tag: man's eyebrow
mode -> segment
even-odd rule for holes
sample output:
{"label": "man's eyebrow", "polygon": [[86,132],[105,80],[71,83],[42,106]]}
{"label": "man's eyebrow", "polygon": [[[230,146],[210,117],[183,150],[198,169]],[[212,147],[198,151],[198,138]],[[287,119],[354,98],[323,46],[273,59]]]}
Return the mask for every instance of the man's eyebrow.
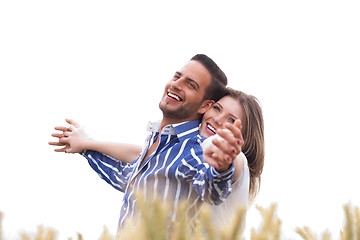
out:
{"label": "man's eyebrow", "polygon": [[[196,85],[197,89],[201,88],[200,87],[198,83],[194,80],[188,77],[186,78],[189,82],[190,81]],[[182,76],[182,73],[178,71],[176,71],[175,74],[181,76]]]}
{"label": "man's eyebrow", "polygon": [[192,82],[193,83],[197,86],[197,89],[201,88],[200,87],[198,83],[194,80],[190,78],[187,78],[187,80]]}

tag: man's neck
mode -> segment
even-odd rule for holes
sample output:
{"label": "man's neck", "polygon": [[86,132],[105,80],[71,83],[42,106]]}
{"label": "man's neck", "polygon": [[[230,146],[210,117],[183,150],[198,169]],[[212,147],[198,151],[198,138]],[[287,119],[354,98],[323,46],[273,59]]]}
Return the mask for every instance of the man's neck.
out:
{"label": "man's neck", "polygon": [[185,119],[174,119],[163,117],[162,121],[161,119],[160,128],[160,134],[162,130],[165,126],[172,124],[176,124],[184,122],[186,122],[200,119],[198,118],[194,118],[196,117]]}
{"label": "man's neck", "polygon": [[163,117],[162,121],[161,119],[159,134],[158,136],[151,146],[150,145],[146,154],[142,160],[140,165],[138,166],[142,166],[142,165],[147,158],[156,150],[159,144],[160,140],[160,135],[164,127],[171,124],[175,124],[185,122],[196,120],[198,120],[198,118],[193,119],[195,118],[184,119],[180,120]]}
{"label": "man's neck", "polygon": [[163,117],[162,121],[161,119],[159,134],[155,141],[153,142],[151,146],[150,145],[146,154],[142,160],[140,165],[138,166],[142,166],[142,165],[145,161],[157,148],[159,144],[160,140],[160,135],[162,131],[163,128],[168,125],[173,124],[182,123],[180,122],[189,121],[186,119],[180,120],[172,119],[164,117]]}

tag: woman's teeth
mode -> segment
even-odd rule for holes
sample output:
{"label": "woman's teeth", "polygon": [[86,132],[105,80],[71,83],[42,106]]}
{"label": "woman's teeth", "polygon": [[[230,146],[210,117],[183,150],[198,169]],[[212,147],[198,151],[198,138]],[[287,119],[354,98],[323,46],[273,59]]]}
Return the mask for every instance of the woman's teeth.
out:
{"label": "woman's teeth", "polygon": [[207,124],[207,126],[215,135],[216,133],[216,129],[212,126],[209,124]]}

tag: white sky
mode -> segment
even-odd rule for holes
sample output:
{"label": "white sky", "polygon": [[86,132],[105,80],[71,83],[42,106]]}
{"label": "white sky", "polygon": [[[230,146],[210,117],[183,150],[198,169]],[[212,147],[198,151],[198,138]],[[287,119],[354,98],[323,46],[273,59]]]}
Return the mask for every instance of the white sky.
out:
{"label": "white sky", "polygon": [[[0,108],[1,112],[0,209],[5,215],[3,226],[5,239],[17,239],[23,231],[33,233],[39,224],[58,230],[58,239],[76,238],[76,232],[82,233],[85,239],[96,239],[102,232],[105,224],[112,234],[116,232],[122,195],[109,186],[96,175],[81,156],[56,153],[47,145],[54,126],[63,124],[65,117],[73,118],[85,126],[90,135],[100,139],[143,144],[146,122],[162,117],[158,105],[165,84],[179,68],[196,53],[204,53],[213,58],[228,76],[230,86],[256,96],[262,104],[265,122],[266,156],[261,189],[256,204],[267,208],[271,203],[278,203],[277,214],[283,222],[283,238],[300,239],[293,229],[306,225],[319,234],[328,228],[337,238],[343,223],[343,205],[350,202],[360,207],[360,192],[357,185],[360,181],[358,148],[360,131],[359,97],[360,61],[360,2],[347,0],[259,1],[167,1],[26,1],[6,0],[0,2]],[[260,225],[259,213],[253,206],[248,213],[247,237],[251,228]]]}

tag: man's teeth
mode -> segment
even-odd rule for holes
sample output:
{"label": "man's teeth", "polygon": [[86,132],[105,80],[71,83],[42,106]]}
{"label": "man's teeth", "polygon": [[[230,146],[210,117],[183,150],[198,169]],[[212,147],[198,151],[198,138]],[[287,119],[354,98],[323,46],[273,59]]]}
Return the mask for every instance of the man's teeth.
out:
{"label": "man's teeth", "polygon": [[178,101],[180,101],[180,98],[176,95],[169,92],[168,95],[169,96],[177,100]]}
{"label": "man's teeth", "polygon": [[212,132],[216,133],[216,129],[209,124],[207,124],[207,126]]}

